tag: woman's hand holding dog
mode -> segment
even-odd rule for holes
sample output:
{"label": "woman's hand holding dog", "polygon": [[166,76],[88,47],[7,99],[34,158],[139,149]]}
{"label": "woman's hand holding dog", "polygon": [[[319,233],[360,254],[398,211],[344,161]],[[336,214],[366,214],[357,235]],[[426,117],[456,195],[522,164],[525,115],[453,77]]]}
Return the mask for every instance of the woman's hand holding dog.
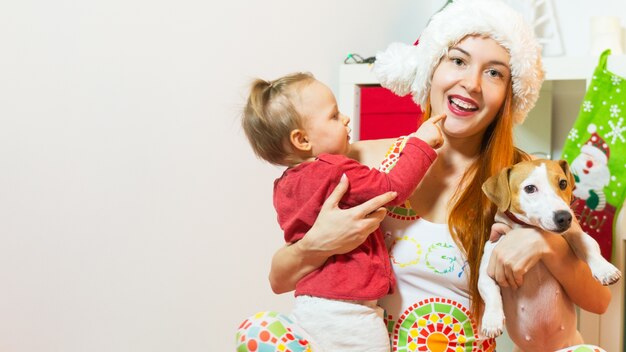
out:
{"label": "woman's hand holding dog", "polygon": [[[502,287],[511,287],[515,289],[522,285],[524,274],[536,264],[549,249],[543,234],[539,230],[532,228],[521,228],[509,231],[500,241],[493,251],[488,268],[488,274],[495,279],[498,284]],[[492,237],[494,237],[494,229],[492,229]]]}

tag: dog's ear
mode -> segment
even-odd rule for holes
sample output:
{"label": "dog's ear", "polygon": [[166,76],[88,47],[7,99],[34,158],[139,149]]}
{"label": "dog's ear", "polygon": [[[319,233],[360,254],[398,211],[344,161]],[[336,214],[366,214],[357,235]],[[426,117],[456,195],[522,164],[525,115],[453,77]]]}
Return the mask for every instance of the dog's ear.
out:
{"label": "dog's ear", "polygon": [[482,190],[491,201],[497,206],[499,211],[504,212],[509,209],[511,198],[511,194],[509,184],[509,176],[511,168],[510,167],[504,169],[499,173],[491,177],[484,182],[482,186]]}
{"label": "dog's ear", "polygon": [[575,187],[575,179],[572,173],[567,161],[565,160],[559,160],[558,163],[564,172],[568,182],[568,186],[573,190]]}

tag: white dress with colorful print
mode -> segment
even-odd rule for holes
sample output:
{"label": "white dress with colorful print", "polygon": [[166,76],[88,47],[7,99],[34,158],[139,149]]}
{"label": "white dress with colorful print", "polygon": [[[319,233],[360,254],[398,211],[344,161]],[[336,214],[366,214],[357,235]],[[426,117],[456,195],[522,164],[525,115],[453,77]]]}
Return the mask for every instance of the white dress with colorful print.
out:
{"label": "white dress with colorful print", "polygon": [[477,326],[469,311],[468,268],[464,257],[450,235],[446,224],[435,224],[416,217],[393,214],[383,221],[382,227],[390,245],[390,255],[397,282],[396,291],[378,302],[386,311],[387,326],[390,332],[392,351],[429,351],[433,352],[492,351],[496,348],[494,339],[487,339],[479,335]]}

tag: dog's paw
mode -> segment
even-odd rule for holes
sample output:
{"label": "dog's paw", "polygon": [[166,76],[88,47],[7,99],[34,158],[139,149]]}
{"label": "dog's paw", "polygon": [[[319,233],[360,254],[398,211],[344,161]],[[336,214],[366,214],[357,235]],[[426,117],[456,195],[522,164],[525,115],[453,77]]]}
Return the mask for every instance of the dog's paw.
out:
{"label": "dog's paw", "polygon": [[610,285],[615,283],[621,279],[622,275],[621,271],[609,262],[605,260],[601,260],[590,264],[590,267],[593,275],[601,284],[605,286]]}
{"label": "dog's paw", "polygon": [[497,337],[501,335],[503,331],[504,321],[505,317],[502,311],[492,311],[490,312],[485,312],[483,315],[481,327],[481,333],[488,338],[493,338]]}

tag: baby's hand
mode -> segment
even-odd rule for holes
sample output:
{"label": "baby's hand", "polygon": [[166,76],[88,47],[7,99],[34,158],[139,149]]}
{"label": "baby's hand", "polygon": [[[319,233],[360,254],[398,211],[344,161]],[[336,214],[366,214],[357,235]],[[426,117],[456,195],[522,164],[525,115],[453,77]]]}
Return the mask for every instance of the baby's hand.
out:
{"label": "baby's hand", "polygon": [[428,144],[434,149],[441,147],[443,143],[443,138],[441,130],[437,123],[446,117],[445,113],[437,116],[430,118],[422,123],[416,132],[411,135],[422,140]]}

